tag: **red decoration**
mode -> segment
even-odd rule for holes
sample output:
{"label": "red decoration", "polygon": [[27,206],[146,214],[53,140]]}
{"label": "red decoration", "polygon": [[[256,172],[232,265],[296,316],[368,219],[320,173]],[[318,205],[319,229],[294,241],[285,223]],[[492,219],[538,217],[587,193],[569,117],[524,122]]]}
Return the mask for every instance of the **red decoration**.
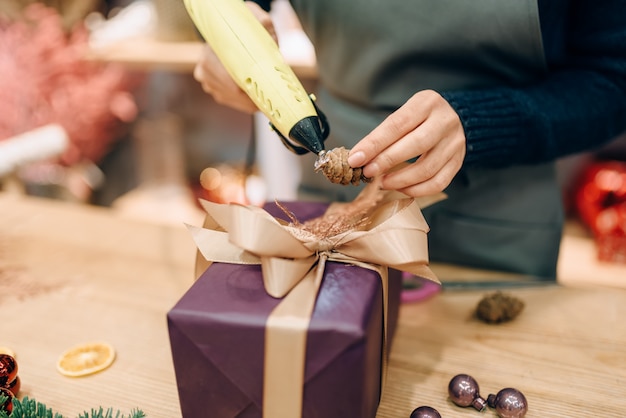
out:
{"label": "red decoration", "polygon": [[8,389],[0,388],[0,395],[2,395],[8,399],[2,404],[0,404],[0,410],[4,410],[7,414],[11,414],[13,407],[12,400],[14,396],[13,395]]}
{"label": "red decoration", "polygon": [[582,173],[574,193],[575,208],[582,222],[589,227],[595,238],[598,249],[598,258],[603,261],[609,261],[626,263],[626,162],[613,161],[594,162],[584,169]]}
{"label": "red decoration", "polygon": [[[21,386],[21,382],[18,374],[18,366],[14,357],[8,354],[0,354],[0,389],[4,395],[5,391],[9,391],[13,396],[17,396]],[[6,407],[6,405],[0,405],[0,409]]]}
{"label": "red decoration", "polygon": [[6,385],[11,383],[16,378],[18,369],[17,363],[13,357],[7,354],[0,354],[0,387],[6,387]]}
{"label": "red decoration", "polygon": [[14,380],[6,385],[6,389],[8,389],[14,396],[18,396],[21,386],[21,381],[19,377],[20,376],[16,376]]}
{"label": "red decoration", "polygon": [[13,21],[0,18],[0,141],[50,123],[57,123],[64,127],[70,138],[71,145],[61,159],[61,163],[71,165],[85,159],[96,162],[106,154],[112,142],[118,139],[125,123],[134,120],[137,114],[137,106],[130,90],[136,83],[125,70],[116,65],[93,62],[85,59],[88,49],[88,32],[82,23],[68,33],[63,29],[61,16],[55,9],[36,2],[24,9],[22,19]]}

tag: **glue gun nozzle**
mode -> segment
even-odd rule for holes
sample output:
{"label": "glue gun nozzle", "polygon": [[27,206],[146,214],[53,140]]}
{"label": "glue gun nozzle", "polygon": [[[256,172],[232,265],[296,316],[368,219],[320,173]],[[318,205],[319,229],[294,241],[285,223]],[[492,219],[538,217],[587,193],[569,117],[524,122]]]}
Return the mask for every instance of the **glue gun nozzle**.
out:
{"label": "glue gun nozzle", "polygon": [[323,143],[325,138],[322,132],[318,118],[314,116],[304,118],[295,124],[289,133],[289,136],[308,150],[316,154],[316,155],[323,151],[324,147]]}

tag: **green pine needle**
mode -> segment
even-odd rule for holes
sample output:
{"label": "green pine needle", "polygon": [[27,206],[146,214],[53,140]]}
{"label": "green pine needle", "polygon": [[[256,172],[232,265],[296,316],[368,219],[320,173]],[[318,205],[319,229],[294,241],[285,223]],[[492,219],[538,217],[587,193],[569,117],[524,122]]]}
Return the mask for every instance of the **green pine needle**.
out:
{"label": "green pine needle", "polygon": [[105,411],[101,406],[98,410],[92,409],[90,415],[86,412],[79,415],[78,418],[146,418],[145,414],[141,411],[137,409],[132,411],[128,416],[124,415],[119,411],[115,411],[111,408],[109,408]]}
{"label": "green pine needle", "polygon": [[[61,415],[54,412],[49,408],[43,404],[27,397],[20,401],[17,397],[13,399],[13,409],[10,415],[5,411],[0,409],[0,418],[65,418]],[[111,408],[105,409],[100,407],[97,409],[91,409],[91,412],[83,412],[76,418],[146,418],[145,413],[138,409],[133,409],[129,415],[124,415],[119,411],[115,411]],[[0,394],[0,405],[3,405],[7,398]]]}
{"label": "green pine needle", "polygon": [[53,412],[43,404],[27,397],[20,401],[16,398],[13,399],[13,410],[9,417],[13,418],[62,418],[62,416]]}

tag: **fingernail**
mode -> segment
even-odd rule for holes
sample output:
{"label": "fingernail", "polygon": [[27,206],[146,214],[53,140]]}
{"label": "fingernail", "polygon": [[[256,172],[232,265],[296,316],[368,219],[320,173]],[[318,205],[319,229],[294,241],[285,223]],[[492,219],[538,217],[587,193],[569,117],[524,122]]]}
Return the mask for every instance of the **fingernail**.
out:
{"label": "fingernail", "polygon": [[363,175],[364,175],[369,178],[371,178],[375,177],[379,175],[379,167],[376,163],[372,163],[363,168]]}
{"label": "fingernail", "polygon": [[363,165],[365,161],[365,155],[362,151],[358,151],[348,156],[348,164],[352,167],[359,167]]}

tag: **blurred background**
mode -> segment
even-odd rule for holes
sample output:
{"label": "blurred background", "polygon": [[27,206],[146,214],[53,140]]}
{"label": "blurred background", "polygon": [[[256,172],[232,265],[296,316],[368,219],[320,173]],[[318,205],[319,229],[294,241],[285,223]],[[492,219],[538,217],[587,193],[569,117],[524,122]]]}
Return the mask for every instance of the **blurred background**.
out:
{"label": "blurred background", "polygon": [[[113,208],[122,214],[157,221],[180,223],[197,215],[197,197],[218,201],[236,201],[259,204],[268,199],[294,199],[298,175],[297,163],[270,130],[262,115],[247,115],[216,104],[192,77],[193,67],[201,56],[202,42],[181,1],[163,0],[51,0],[47,1],[3,0],[0,4],[0,184],[2,190]],[[305,83],[315,84],[315,60],[313,51],[287,1],[278,1],[275,10],[281,44]],[[281,166],[293,173],[292,177],[279,175]],[[268,144],[258,153],[260,140]],[[272,157],[272,165],[263,162]]]}

